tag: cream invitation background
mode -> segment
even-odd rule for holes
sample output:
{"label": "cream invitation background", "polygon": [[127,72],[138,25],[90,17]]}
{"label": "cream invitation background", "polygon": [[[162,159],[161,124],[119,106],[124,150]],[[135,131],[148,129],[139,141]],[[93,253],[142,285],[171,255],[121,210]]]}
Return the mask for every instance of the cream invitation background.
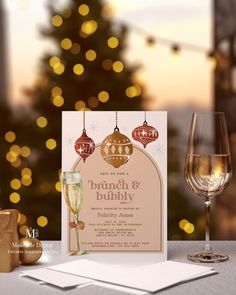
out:
{"label": "cream invitation background", "polygon": [[[84,200],[80,216],[86,225],[85,230],[80,231],[81,243],[81,248],[90,251],[155,251],[166,256],[166,207],[167,147],[167,112],[147,112],[148,125],[154,126],[160,132],[157,140],[147,145],[146,149],[139,143],[133,140],[131,135],[134,128],[143,124],[144,118],[144,112],[119,112],[119,121],[118,126],[121,132],[130,138],[134,147],[134,153],[129,162],[117,169],[105,162],[100,153],[100,144],[105,137],[113,132],[115,125],[115,112],[86,112],[86,125],[87,135],[95,140],[96,148],[93,154],[84,163],[74,149],[74,143],[82,132],[82,112],[63,112],[62,141],[62,171],[79,170],[84,180]],[[73,230],[69,230],[67,209],[62,198],[62,211],[63,217],[62,227],[63,245],[66,251],[65,243],[71,251],[76,250],[76,245]],[[113,183],[121,182],[121,189],[113,191],[99,188],[100,182]]]}

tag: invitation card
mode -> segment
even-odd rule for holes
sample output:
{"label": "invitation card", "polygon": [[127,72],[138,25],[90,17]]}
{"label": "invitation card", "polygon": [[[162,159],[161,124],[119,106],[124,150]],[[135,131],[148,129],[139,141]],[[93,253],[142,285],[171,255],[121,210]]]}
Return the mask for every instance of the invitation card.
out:
{"label": "invitation card", "polygon": [[75,112],[63,112],[62,119],[62,170],[63,174],[62,213],[62,242],[65,253],[81,251],[156,252],[166,256],[166,230],[167,216],[166,212],[167,168],[167,113],[155,111],[149,112]]}

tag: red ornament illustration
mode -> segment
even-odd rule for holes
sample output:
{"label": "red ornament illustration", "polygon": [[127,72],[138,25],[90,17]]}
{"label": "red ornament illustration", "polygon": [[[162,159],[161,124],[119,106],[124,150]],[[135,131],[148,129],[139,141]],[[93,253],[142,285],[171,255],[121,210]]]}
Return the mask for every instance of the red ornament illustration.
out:
{"label": "red ornament illustration", "polygon": [[89,137],[87,135],[85,130],[83,130],[83,132],[80,138],[77,139],[75,143],[75,148],[76,152],[80,155],[84,162],[85,162],[86,158],[90,156],[94,151],[95,147],[95,144],[93,140]]}
{"label": "red ornament illustration", "polygon": [[85,112],[83,112],[83,131],[81,137],[76,140],[75,145],[75,151],[80,155],[84,162],[85,162],[86,158],[88,157],[94,152],[95,148],[95,144],[93,140],[87,135],[85,127]]}
{"label": "red ornament illustration", "polygon": [[142,126],[139,126],[134,129],[132,133],[132,135],[133,139],[142,143],[144,147],[145,149],[147,145],[147,144],[151,142],[156,140],[158,138],[159,134],[155,127],[151,126],[148,125],[146,119],[146,111],[145,113],[145,120]]}

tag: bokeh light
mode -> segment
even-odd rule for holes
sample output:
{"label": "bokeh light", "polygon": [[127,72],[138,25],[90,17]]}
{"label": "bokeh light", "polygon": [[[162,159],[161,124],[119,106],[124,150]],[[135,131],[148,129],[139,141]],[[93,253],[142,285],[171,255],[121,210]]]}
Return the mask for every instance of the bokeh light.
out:
{"label": "bokeh light", "polygon": [[113,49],[119,46],[119,42],[118,38],[117,38],[113,36],[111,37],[107,40],[107,45],[111,48]]}
{"label": "bokeh light", "polygon": [[106,103],[109,99],[109,93],[106,91],[101,91],[100,93],[99,91],[98,97],[99,101],[103,103]]}
{"label": "bokeh light", "polygon": [[72,48],[72,43],[71,39],[67,38],[63,38],[65,39],[62,39],[61,43],[61,47],[66,50],[68,50]]}
{"label": "bokeh light", "polygon": [[111,59],[105,59],[102,63],[102,67],[106,70],[108,71],[112,69],[113,65],[113,63]]}
{"label": "bokeh light", "polygon": [[81,30],[84,34],[89,35],[93,34],[97,30],[98,26],[97,22],[94,20],[88,20],[90,21],[86,21],[82,23]]}
{"label": "bokeh light", "polygon": [[20,213],[18,219],[17,223],[20,225],[22,225],[26,224],[27,220],[27,218],[25,214]]}
{"label": "bokeh light", "polygon": [[85,56],[88,61],[94,61],[95,60],[97,55],[95,51],[91,49],[87,51],[86,50]]}
{"label": "bokeh light", "polygon": [[118,60],[119,61],[115,61],[113,64],[113,66],[112,66],[114,71],[118,73],[122,72],[124,68],[124,66],[123,62],[122,62]]}
{"label": "bokeh light", "polygon": [[141,95],[141,87],[138,85],[134,85],[129,87],[128,87],[125,92],[127,96],[127,97],[132,98],[136,97],[140,95]]}
{"label": "bokeh light", "polygon": [[77,43],[73,43],[71,48],[70,51],[72,54],[78,54],[80,52],[81,48],[79,44]]}
{"label": "bokeh light", "polygon": [[29,157],[31,153],[31,149],[27,146],[23,146],[20,151],[21,156],[25,158]]}
{"label": "bokeh light", "polygon": [[51,138],[50,138],[46,141],[46,145],[47,149],[52,150],[56,148],[57,144],[55,139]]}
{"label": "bokeh light", "polygon": [[52,88],[51,91],[52,96],[62,95],[62,89],[60,87],[56,86]]}
{"label": "bokeh light", "polygon": [[19,193],[15,192],[14,192],[10,194],[9,198],[12,203],[17,204],[19,202],[21,198]]}
{"label": "bokeh light", "polygon": [[19,179],[15,178],[11,180],[10,184],[11,188],[15,190],[19,190],[21,187],[21,181]]}
{"label": "bokeh light", "polygon": [[20,225],[19,231],[22,236],[26,236],[27,230],[29,230],[29,227],[26,225],[22,225],[21,227]]}
{"label": "bokeh light", "polygon": [[58,95],[54,97],[53,97],[52,101],[55,106],[58,107],[59,107],[63,106],[64,102],[64,98],[62,96]]}
{"label": "bokeh light", "polygon": [[61,183],[59,180],[55,185],[55,189],[59,192],[61,192]]}
{"label": "bokeh light", "polygon": [[10,143],[14,142],[16,138],[16,134],[12,131],[9,131],[5,133],[5,140]]}
{"label": "bokeh light", "polygon": [[88,15],[90,10],[88,5],[86,4],[81,4],[78,8],[78,13],[83,16],[84,16]]}
{"label": "bokeh light", "polygon": [[47,217],[43,216],[41,216],[37,218],[37,223],[40,227],[44,227],[47,226],[48,222],[48,221]]}
{"label": "bokeh light", "polygon": [[74,65],[73,70],[73,72],[77,75],[82,75],[84,71],[84,66],[83,65],[78,63],[79,64]]}
{"label": "bokeh light", "polygon": [[86,103],[82,100],[78,100],[75,104],[75,110],[77,111],[84,110],[86,107]]}
{"label": "bokeh light", "polygon": [[62,17],[59,15],[54,15],[51,19],[51,21],[52,25],[56,27],[60,27],[62,25],[63,21]]}
{"label": "bokeh light", "polygon": [[99,101],[97,97],[91,97],[88,99],[88,103],[89,107],[94,108],[95,108],[99,105]]}
{"label": "bokeh light", "polygon": [[41,128],[45,128],[47,126],[48,122],[46,117],[42,116],[41,116],[37,118],[36,122],[37,126]]}

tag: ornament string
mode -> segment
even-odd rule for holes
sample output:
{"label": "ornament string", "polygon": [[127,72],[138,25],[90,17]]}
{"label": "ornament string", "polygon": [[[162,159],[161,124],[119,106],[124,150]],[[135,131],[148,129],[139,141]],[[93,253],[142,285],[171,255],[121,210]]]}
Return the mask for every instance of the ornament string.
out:
{"label": "ornament string", "polygon": [[116,110],[115,115],[115,122],[116,126],[114,130],[115,131],[119,131],[118,124],[118,113]]}
{"label": "ornament string", "polygon": [[83,111],[83,132],[85,132],[86,131],[85,126],[85,111]]}
{"label": "ornament string", "polygon": [[142,124],[147,125],[146,116],[146,110],[144,113],[144,123]]}

